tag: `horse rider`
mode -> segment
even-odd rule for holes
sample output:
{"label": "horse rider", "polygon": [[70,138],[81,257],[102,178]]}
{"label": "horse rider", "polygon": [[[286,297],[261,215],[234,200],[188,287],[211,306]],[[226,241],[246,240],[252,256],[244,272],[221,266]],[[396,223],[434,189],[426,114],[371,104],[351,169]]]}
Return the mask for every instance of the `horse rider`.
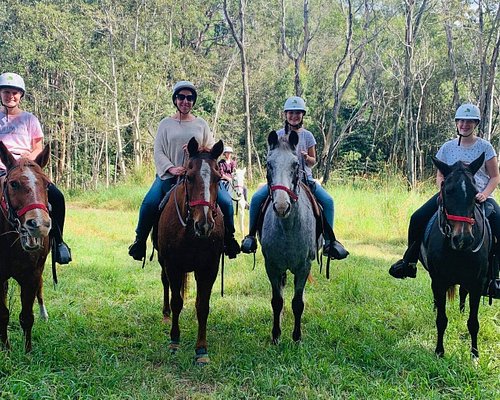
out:
{"label": "horse rider", "polygon": [[[303,127],[303,119],[306,114],[306,108],[305,101],[300,97],[292,96],[285,101],[283,110],[285,114],[285,119],[284,128],[280,129],[277,133],[280,138],[292,131],[296,131],[299,137],[299,142],[297,146],[297,153],[301,166],[301,168],[304,172],[306,182],[322,208],[324,219],[329,225],[331,229],[324,232],[324,236],[323,255],[330,255],[331,259],[345,259],[349,253],[334,237],[329,236],[333,234],[334,214],[334,203],[333,199],[325,189],[314,181],[311,168],[316,164],[316,141],[312,133]],[[261,209],[264,202],[269,194],[269,190],[267,186],[262,186],[253,194],[250,204],[250,228],[249,233],[242,241],[241,249],[243,253],[252,253],[256,251],[257,247],[256,234],[257,228],[257,223],[260,218]]]}
{"label": "horse rider", "polygon": [[[19,74],[7,72],[0,75],[0,97],[1,101],[0,116],[0,139],[16,159],[23,157],[33,160],[42,152],[44,135],[38,118],[32,114],[21,109],[20,104],[26,92],[24,80]],[[52,229],[50,233],[55,242],[55,261],[60,264],[67,264],[72,261],[70,248],[63,240],[63,234],[65,219],[65,203],[64,194],[51,182],[48,187],[48,200],[51,206]],[[0,160],[0,175],[5,175],[5,167]]]}
{"label": "horse rider", "polygon": [[[449,165],[461,161],[468,164],[485,152],[485,159],[484,163],[475,175],[476,186],[478,191],[476,195],[476,201],[480,203],[490,203],[494,210],[488,217],[493,235],[498,239],[493,252],[500,256],[498,240],[500,236],[500,209],[492,194],[500,181],[500,177],[496,152],[493,147],[488,141],[477,136],[476,128],[481,120],[480,110],[475,104],[463,103],[455,112],[455,126],[458,137],[447,141],[441,146],[436,155],[438,159]],[[417,270],[416,265],[427,225],[432,217],[438,210],[438,205],[439,192],[438,192],[411,215],[408,231],[408,247],[403,257],[391,266],[389,270],[390,275],[396,278],[403,279],[408,277],[415,278]],[[444,180],[443,174],[438,170],[436,177],[436,183],[439,190]]]}
{"label": "horse rider", "polygon": [[[140,261],[144,259],[146,254],[146,242],[153,225],[159,220],[159,206],[162,199],[176,183],[179,177],[185,175],[186,147],[188,142],[193,137],[197,140],[201,147],[211,148],[215,141],[206,121],[200,117],[193,115],[192,111],[197,99],[197,89],[190,81],[179,81],[173,86],[172,99],[176,111],[172,116],[164,118],[159,124],[154,144],[154,156],[156,175],[153,184],[144,198],[140,208],[135,241],[129,247],[129,255],[135,259]],[[224,242],[224,252],[230,258],[235,258],[240,251],[240,248],[234,237],[233,205],[231,197],[227,190],[219,187],[217,202],[224,216],[225,233]]]}

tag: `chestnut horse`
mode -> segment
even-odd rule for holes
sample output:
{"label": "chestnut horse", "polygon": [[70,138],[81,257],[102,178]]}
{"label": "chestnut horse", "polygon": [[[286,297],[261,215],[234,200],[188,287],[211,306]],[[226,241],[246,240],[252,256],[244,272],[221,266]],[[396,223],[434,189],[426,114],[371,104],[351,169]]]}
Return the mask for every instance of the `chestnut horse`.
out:
{"label": "chestnut horse", "polygon": [[[172,311],[172,323],[170,333],[170,351],[175,352],[179,347],[180,340],[179,317],[182,307],[188,272],[194,272],[197,287],[196,308],[198,323],[198,335],[195,351],[195,363],[201,366],[209,362],[207,347],[206,330],[211,292],[218,273],[220,259],[223,252],[224,227],[223,216],[216,203],[218,186],[221,177],[216,160],[224,150],[222,141],[217,142],[211,150],[200,149],[197,141],[192,137],[187,146],[189,155],[184,180],[172,189],[168,202],[161,213],[158,225],[158,246],[159,261],[162,267],[162,281],[164,288],[164,318],[168,319]],[[169,289],[172,297],[169,303]]]}
{"label": "chestnut horse", "polygon": [[42,288],[42,275],[45,263],[49,250],[49,234],[51,227],[51,220],[48,209],[48,189],[49,181],[42,169],[48,162],[50,153],[48,144],[34,161],[24,158],[16,160],[4,144],[0,141],[0,158],[6,168],[6,174],[1,181],[2,196],[1,201],[0,226],[0,285],[2,289],[0,304],[0,340],[5,348],[10,348],[7,332],[7,328],[9,320],[9,310],[6,303],[8,287],[8,279],[13,278],[19,283],[21,290],[21,312],[19,316],[19,320],[25,336],[25,351],[30,352],[32,348],[32,327],[34,322],[33,309],[34,299],[38,297],[42,319],[46,319],[47,315],[43,305]]}

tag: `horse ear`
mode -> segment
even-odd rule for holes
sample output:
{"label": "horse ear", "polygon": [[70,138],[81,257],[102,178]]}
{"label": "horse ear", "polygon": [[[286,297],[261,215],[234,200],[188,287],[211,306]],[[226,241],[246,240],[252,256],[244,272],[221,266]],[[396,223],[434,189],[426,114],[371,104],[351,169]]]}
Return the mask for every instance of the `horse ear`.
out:
{"label": "horse ear", "polygon": [[292,130],[289,135],[288,141],[293,151],[294,151],[298,143],[299,139],[298,135],[296,131]]}
{"label": "horse ear", "polygon": [[188,150],[189,156],[192,157],[196,156],[199,152],[199,145],[195,137],[193,137],[189,140],[187,148]]}
{"label": "horse ear", "polygon": [[447,164],[441,161],[435,157],[433,156],[431,156],[433,162],[438,169],[445,177],[451,172],[452,168]]}
{"label": "horse ear", "polygon": [[485,153],[483,152],[477,159],[473,161],[469,164],[468,168],[473,175],[480,169],[484,162],[485,158]]}
{"label": "horse ear", "polygon": [[48,164],[50,157],[50,145],[46,144],[42,152],[35,157],[35,161],[42,169]]}
{"label": "horse ear", "polygon": [[212,147],[210,154],[211,152],[211,158],[212,158],[216,160],[222,154],[224,147],[223,142],[224,141],[220,140]]}
{"label": "horse ear", "polygon": [[0,141],[0,158],[3,163],[7,169],[8,170],[13,167],[16,163],[16,159],[15,159],[2,141]]}
{"label": "horse ear", "polygon": [[277,133],[275,132],[277,131],[271,131],[269,135],[268,136],[268,143],[271,150],[278,146],[279,142]]}

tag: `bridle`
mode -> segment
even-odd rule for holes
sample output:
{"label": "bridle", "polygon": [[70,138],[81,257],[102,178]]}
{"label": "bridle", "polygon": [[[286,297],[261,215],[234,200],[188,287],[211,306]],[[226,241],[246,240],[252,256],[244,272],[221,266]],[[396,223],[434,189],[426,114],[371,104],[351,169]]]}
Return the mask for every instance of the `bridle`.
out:
{"label": "bridle", "polygon": [[19,234],[26,234],[26,230],[22,228],[22,224],[20,218],[24,215],[29,211],[35,209],[40,209],[48,213],[50,212],[46,204],[40,203],[32,203],[28,204],[21,208],[17,210],[13,208],[8,192],[8,182],[10,173],[15,169],[20,167],[17,165],[12,168],[8,170],[5,176],[4,181],[2,196],[0,200],[0,205],[3,213],[7,220],[10,224],[15,230]]}
{"label": "bridle", "polygon": [[289,196],[293,204],[298,201],[299,196],[299,192],[300,188],[299,181],[300,169],[298,164],[293,175],[293,179],[292,181],[293,187],[291,190],[289,187],[282,185],[272,185],[269,177],[268,180],[268,186],[270,195],[273,202],[275,197],[273,195],[275,191],[280,190],[285,191]]}
{"label": "bridle", "polygon": [[[472,226],[476,224],[476,219],[473,217],[462,216],[448,213],[445,202],[444,189],[444,181],[443,181],[440,189],[438,201],[439,201],[438,216],[438,223],[441,233],[447,238],[451,238],[452,228],[448,221],[464,222]],[[475,203],[474,210],[477,208],[481,214],[482,218],[482,235],[481,239],[476,247],[471,251],[474,253],[478,251],[482,246],[484,242],[486,230],[486,217],[484,207]]]}
{"label": "bridle", "polygon": [[190,220],[192,220],[192,209],[197,206],[205,206],[212,210],[212,215],[214,219],[217,217],[217,206],[216,201],[212,202],[207,201],[202,199],[190,201],[187,188],[187,180],[184,174],[180,183],[179,184],[183,185],[185,201],[186,211],[187,209],[187,214],[185,218],[182,217],[177,198],[177,191],[178,190],[174,189],[174,201],[176,208],[177,214],[180,222],[183,227],[186,227]]}

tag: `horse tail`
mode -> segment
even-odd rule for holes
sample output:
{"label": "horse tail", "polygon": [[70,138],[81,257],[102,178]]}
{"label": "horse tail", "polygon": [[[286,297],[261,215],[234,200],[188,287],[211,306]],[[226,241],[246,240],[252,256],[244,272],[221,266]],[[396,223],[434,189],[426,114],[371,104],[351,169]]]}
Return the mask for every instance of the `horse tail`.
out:
{"label": "horse tail", "polygon": [[447,297],[449,301],[453,301],[455,297],[456,293],[456,285],[453,285],[449,287],[447,291]]}
{"label": "horse tail", "polygon": [[188,289],[189,274],[187,272],[185,275],[184,273],[184,278],[182,282],[181,291],[181,295],[183,300],[185,300],[185,294],[187,293]]}

